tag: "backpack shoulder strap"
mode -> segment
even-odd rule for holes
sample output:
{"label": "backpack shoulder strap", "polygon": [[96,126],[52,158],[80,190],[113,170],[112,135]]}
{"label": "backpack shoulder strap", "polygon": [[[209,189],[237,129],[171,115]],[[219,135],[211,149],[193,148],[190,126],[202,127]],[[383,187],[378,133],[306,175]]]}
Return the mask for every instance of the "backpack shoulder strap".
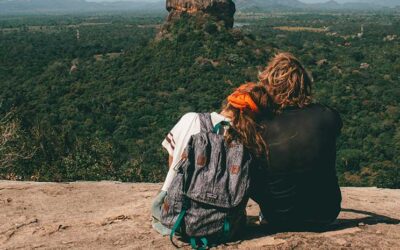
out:
{"label": "backpack shoulder strap", "polygon": [[213,132],[213,130],[214,126],[213,126],[211,118],[211,114],[209,113],[199,113],[200,125],[200,130],[202,133]]}

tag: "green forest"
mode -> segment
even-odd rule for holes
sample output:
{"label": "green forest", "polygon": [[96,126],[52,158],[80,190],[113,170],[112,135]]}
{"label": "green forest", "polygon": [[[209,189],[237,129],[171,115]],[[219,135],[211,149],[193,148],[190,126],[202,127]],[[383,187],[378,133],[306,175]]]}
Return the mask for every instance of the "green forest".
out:
{"label": "green forest", "polygon": [[172,26],[170,39],[154,39],[165,18],[161,15],[142,15],[134,13],[93,15],[21,16],[0,17],[0,179],[42,181],[111,180],[131,182],[161,182],[167,171],[167,154],[161,147],[162,139],[185,112],[202,112],[219,110],[223,99],[237,86],[246,81],[256,81],[258,73],[275,53],[282,51],[292,52],[301,59],[314,78],[314,96],[317,101],[337,109],[342,115],[344,127],[338,143],[337,168],[341,185],[350,186],[374,186],[400,189],[400,13],[350,13],[240,13],[235,16],[235,29],[227,30],[210,21],[200,24],[189,18],[181,19]]}

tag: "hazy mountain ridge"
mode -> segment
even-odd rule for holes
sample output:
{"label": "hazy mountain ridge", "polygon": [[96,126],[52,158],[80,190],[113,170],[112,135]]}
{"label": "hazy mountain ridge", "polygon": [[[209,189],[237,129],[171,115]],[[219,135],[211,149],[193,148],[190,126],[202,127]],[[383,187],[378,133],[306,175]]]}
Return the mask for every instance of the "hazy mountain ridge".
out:
{"label": "hazy mountain ridge", "polygon": [[161,0],[157,2],[133,1],[104,2],[89,2],[85,0],[10,0],[6,1],[0,1],[0,14],[29,13],[65,12],[89,12],[120,11],[164,11],[165,2]]}
{"label": "hazy mountain ridge", "polygon": [[388,8],[393,8],[400,5],[400,2],[395,0],[386,0],[378,2],[367,0],[369,1],[354,0],[354,2],[347,2],[339,3],[338,1],[332,0],[320,3],[305,3],[299,0],[237,0],[236,3],[239,10],[245,11],[268,10],[291,9],[300,10],[298,9],[307,10],[349,10],[376,10]]}
{"label": "hazy mountain ridge", "polygon": [[[380,1],[372,0],[363,0],[362,2],[366,3],[367,4],[377,4],[388,7],[400,7],[400,1],[398,0],[378,0]],[[360,0],[358,1],[353,1],[356,2],[361,2]]]}
{"label": "hazy mountain ridge", "polygon": [[283,1],[277,0],[237,0],[236,2],[235,0],[238,9],[241,10],[262,9],[293,9],[304,8],[309,5],[298,0],[281,0]]}
{"label": "hazy mountain ridge", "polygon": [[[0,14],[38,13],[50,13],[55,12],[66,13],[75,12],[73,13],[90,12],[121,11],[165,11],[165,1],[163,0],[152,2],[140,1],[142,0],[132,1],[102,2],[89,2],[85,0],[4,0],[0,2]],[[399,0],[383,0],[378,2],[369,0],[356,0],[353,2],[340,3],[334,0],[332,0],[322,3],[305,3],[299,0],[236,0],[235,2],[239,11],[255,11],[286,10],[344,10],[348,9],[357,10],[377,10],[387,8],[393,8],[400,5]]]}

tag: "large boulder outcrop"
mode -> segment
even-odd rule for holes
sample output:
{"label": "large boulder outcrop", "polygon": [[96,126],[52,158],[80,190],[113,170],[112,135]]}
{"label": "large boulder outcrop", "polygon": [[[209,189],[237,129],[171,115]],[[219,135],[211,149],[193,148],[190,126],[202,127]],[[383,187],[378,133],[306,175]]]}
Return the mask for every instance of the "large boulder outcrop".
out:
{"label": "large boulder outcrop", "polygon": [[212,18],[219,22],[221,22],[228,28],[232,28],[234,21],[234,16],[236,9],[234,2],[231,0],[167,0],[166,7],[169,13],[167,21],[172,21],[180,18],[183,14],[188,15],[204,16]]}

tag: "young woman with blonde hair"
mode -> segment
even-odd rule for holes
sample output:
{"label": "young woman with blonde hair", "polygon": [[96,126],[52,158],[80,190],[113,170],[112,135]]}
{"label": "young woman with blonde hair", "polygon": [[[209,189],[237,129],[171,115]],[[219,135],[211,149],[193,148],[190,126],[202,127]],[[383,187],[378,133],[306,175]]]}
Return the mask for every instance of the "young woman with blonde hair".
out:
{"label": "young woman with blonde hair", "polygon": [[263,132],[263,139],[268,142],[270,155],[268,165],[260,168],[262,171],[254,175],[253,182],[253,198],[260,206],[263,215],[269,223],[281,227],[301,227],[326,225],[335,220],[341,209],[341,194],[335,169],[336,155],[336,140],[342,127],[342,123],[339,113],[328,106],[317,103],[312,97],[312,79],[299,59],[289,53],[281,53],[273,57],[265,69],[259,76],[260,83],[265,87],[274,104],[275,115],[270,119],[265,119],[261,124],[268,125],[268,129]]}

